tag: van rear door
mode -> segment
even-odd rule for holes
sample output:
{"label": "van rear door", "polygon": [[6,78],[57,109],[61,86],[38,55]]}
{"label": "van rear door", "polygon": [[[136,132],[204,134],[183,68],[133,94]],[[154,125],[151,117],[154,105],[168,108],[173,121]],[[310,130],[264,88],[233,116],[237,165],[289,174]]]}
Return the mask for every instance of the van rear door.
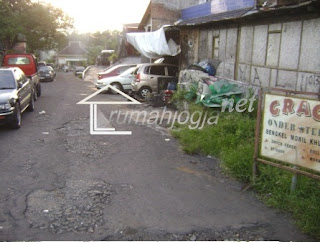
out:
{"label": "van rear door", "polygon": [[165,77],[166,73],[165,70],[165,66],[163,65],[153,65],[155,66],[150,66],[149,71],[150,85],[153,91],[157,90],[158,86],[158,78],[161,77]]}

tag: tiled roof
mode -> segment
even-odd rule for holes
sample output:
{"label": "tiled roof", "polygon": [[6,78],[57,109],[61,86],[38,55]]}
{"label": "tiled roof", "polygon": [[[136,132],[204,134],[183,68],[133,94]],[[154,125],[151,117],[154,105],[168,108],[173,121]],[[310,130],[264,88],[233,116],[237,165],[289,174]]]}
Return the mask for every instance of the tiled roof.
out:
{"label": "tiled roof", "polygon": [[63,50],[59,52],[59,55],[75,55],[82,56],[87,54],[85,53],[87,53],[85,49],[81,47],[80,42],[70,42],[68,46],[63,49]]}

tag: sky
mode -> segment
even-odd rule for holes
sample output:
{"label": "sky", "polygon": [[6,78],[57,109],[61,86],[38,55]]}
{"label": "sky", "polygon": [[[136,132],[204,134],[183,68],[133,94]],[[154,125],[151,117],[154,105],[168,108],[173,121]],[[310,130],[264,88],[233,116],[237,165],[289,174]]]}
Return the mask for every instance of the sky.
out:
{"label": "sky", "polygon": [[52,4],[53,6],[61,8],[64,12],[74,19],[74,28],[80,33],[84,33],[108,30],[122,30],[122,25],[128,23],[140,23],[150,1],[151,0],[88,0],[84,1],[76,0],[38,0],[43,3],[47,2]]}

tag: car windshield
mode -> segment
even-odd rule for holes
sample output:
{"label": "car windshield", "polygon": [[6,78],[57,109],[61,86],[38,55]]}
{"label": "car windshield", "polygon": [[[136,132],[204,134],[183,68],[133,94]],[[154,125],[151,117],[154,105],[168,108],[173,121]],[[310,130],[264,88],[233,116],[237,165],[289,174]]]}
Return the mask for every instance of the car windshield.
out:
{"label": "car windshield", "polygon": [[84,71],[85,69],[85,67],[76,67],[76,69],[74,70],[79,71]]}
{"label": "car windshield", "polygon": [[119,75],[120,76],[126,76],[130,74],[133,74],[133,70],[134,71],[136,67],[132,67],[128,69]]}
{"label": "car windshield", "polygon": [[39,69],[39,71],[46,72],[48,72],[52,70],[52,67],[48,66],[41,66]]}
{"label": "car windshield", "polygon": [[8,71],[0,70],[0,89],[15,89],[15,82],[14,77],[11,71]]}
{"label": "car windshield", "polygon": [[125,65],[123,66],[115,65],[117,66],[114,66],[110,68],[105,69],[102,73],[107,74],[117,69],[120,69],[122,67],[127,67]]}

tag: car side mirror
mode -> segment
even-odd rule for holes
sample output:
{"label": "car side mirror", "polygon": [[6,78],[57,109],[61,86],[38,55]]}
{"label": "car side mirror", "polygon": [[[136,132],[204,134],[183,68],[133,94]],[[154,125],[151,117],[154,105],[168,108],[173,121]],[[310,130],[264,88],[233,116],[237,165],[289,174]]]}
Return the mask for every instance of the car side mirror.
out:
{"label": "car side mirror", "polygon": [[23,85],[20,81],[18,84],[18,89],[21,89]]}

